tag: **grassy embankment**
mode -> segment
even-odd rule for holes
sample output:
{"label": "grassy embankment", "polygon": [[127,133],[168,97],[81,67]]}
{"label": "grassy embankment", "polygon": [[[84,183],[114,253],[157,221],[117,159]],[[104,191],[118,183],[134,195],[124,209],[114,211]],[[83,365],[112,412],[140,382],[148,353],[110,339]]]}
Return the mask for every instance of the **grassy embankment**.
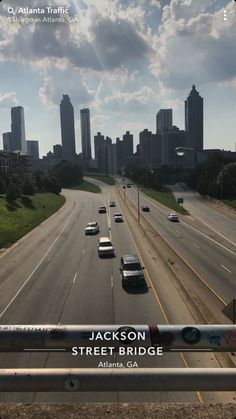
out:
{"label": "grassy embankment", "polygon": [[233,200],[223,200],[223,203],[231,207],[235,210],[236,210],[236,199],[231,199]]}
{"label": "grassy embankment", "polygon": [[91,175],[90,173],[89,177],[99,180],[110,185],[115,185],[115,181],[113,177],[104,175]]}
{"label": "grassy embankment", "polygon": [[66,199],[62,196],[51,193],[38,193],[29,198],[17,199],[13,205],[8,204],[4,195],[0,195],[0,248],[8,247],[21,237],[26,234],[51,215],[59,209],[64,203]]}
{"label": "grassy embankment", "polygon": [[149,188],[141,187],[140,190],[148,196],[164,205],[169,208],[181,214],[182,214],[186,215],[190,213],[182,206],[183,205],[177,204],[176,199],[173,194],[169,189],[167,189],[163,191],[157,191]]}
{"label": "grassy embankment", "polygon": [[93,193],[100,193],[101,191],[100,187],[90,182],[83,180],[80,184],[73,186],[67,189],[80,190],[85,191]]}

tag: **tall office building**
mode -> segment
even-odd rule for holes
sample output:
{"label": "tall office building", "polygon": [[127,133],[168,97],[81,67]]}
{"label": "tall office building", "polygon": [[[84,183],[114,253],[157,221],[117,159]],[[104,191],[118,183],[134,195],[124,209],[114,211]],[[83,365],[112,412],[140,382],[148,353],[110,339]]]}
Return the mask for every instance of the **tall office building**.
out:
{"label": "tall office building", "polygon": [[63,95],[63,98],[60,104],[60,114],[61,128],[62,150],[63,158],[69,160],[73,160],[76,154],[75,145],[75,139],[74,116],[74,109],[71,103],[68,95]]}
{"label": "tall office building", "polygon": [[98,152],[99,146],[103,144],[105,138],[104,137],[101,133],[102,132],[97,132],[97,133],[94,137],[94,147],[95,155],[95,159],[98,159]]}
{"label": "tall office building", "polygon": [[32,159],[36,160],[39,159],[39,144],[37,140],[27,140],[27,153],[31,155]]}
{"label": "tall office building", "polygon": [[172,109],[160,109],[156,116],[156,133],[169,130],[172,128]]}
{"label": "tall office building", "polygon": [[125,158],[129,157],[133,155],[133,135],[128,131],[123,135],[123,139],[124,145],[123,144],[124,150],[124,158]]}
{"label": "tall office building", "polygon": [[82,152],[83,159],[88,163],[91,158],[91,142],[90,123],[90,113],[89,109],[82,109],[80,110],[81,130]]}
{"label": "tall office building", "polygon": [[55,144],[57,145],[53,145],[53,154],[55,159],[62,159],[62,146],[59,144]]}
{"label": "tall office building", "polygon": [[200,95],[196,89],[194,84],[191,91],[188,96],[187,100],[185,100],[185,128],[186,132],[191,134],[193,140],[193,144],[189,144],[188,146],[192,146],[196,149],[201,150],[203,149],[203,99]]}
{"label": "tall office building", "polygon": [[6,151],[13,151],[12,146],[12,136],[11,132],[5,132],[7,133],[3,133],[2,138],[3,136],[3,150]]}
{"label": "tall office building", "polygon": [[11,134],[12,150],[14,151],[19,150],[25,153],[27,152],[27,148],[25,134],[24,108],[20,106],[15,107],[11,108]]}

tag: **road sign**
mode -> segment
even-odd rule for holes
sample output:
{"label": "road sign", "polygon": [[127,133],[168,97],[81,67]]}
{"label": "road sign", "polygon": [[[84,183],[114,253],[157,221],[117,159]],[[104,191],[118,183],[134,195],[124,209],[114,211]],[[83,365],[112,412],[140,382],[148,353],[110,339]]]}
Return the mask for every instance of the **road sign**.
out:
{"label": "road sign", "polygon": [[181,198],[177,198],[177,203],[180,204],[180,203],[183,204],[184,200],[182,197]]}
{"label": "road sign", "polygon": [[227,317],[234,323],[232,324],[236,324],[236,299],[233,299],[222,311],[226,316]]}

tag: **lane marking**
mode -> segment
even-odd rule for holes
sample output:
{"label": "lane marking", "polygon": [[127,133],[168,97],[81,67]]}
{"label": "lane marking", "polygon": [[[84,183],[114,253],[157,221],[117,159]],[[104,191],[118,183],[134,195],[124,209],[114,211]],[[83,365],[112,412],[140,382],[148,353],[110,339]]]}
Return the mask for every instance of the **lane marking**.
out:
{"label": "lane marking", "polygon": [[44,255],[31,273],[25,281],[20,288],[13,297],[2,312],[1,311],[0,318],[5,314],[5,313],[11,305],[15,300],[22,290],[27,284],[29,282],[33,275],[42,263],[49,253],[64,231],[73,215],[75,210],[77,207],[77,201],[76,204],[73,210],[68,219],[63,227],[61,231],[52,244]]}
{"label": "lane marking", "polygon": [[73,279],[73,284],[75,281],[78,273],[76,272]]}
{"label": "lane marking", "polygon": [[195,247],[199,249],[199,246],[195,243],[193,241],[193,244]]}
{"label": "lane marking", "polygon": [[203,236],[209,240],[213,242],[224,249],[225,250],[232,254],[236,256],[236,253],[226,247],[215,240],[209,237],[200,231],[189,225],[182,221],[181,222],[182,224],[195,231],[199,234]]}
{"label": "lane marking", "polygon": [[84,256],[85,251],[85,247],[82,251],[82,256]]}
{"label": "lane marking", "polygon": [[[157,292],[154,286],[150,276],[148,272],[147,267],[145,271],[145,272],[148,278],[155,297],[158,303],[163,316],[167,324],[169,325],[171,324],[166,314],[164,309]],[[126,219],[126,223],[128,228],[135,247],[138,254],[143,265],[144,267],[144,263],[141,255],[135,241],[131,228],[129,227],[129,223],[127,222],[127,218],[123,211],[124,217]],[[186,368],[189,368],[188,362],[182,352],[179,353],[179,354]],[[204,403],[204,400],[200,392],[198,391],[196,392],[197,396],[197,397],[200,403]],[[135,219],[135,221],[137,225],[137,221]]]}
{"label": "lane marking", "polygon": [[113,276],[111,276],[111,287],[113,288],[114,285]]}
{"label": "lane marking", "polygon": [[[182,254],[180,254],[176,248],[168,241],[166,237],[162,236],[159,232],[161,238],[167,243],[170,247],[177,255],[189,268],[203,283],[215,296],[225,307],[227,305],[226,301],[224,301],[223,297],[221,297],[203,277],[195,270],[185,258]],[[153,224],[149,223],[156,232],[157,230],[151,225]],[[131,203],[133,206],[132,202],[131,200]]]}
{"label": "lane marking", "polygon": [[224,268],[227,272],[232,273],[232,271],[231,271],[226,267],[222,264],[220,266]]}
{"label": "lane marking", "polygon": [[212,227],[206,222],[199,217],[195,215],[193,216],[198,219],[203,223],[206,225],[212,230],[226,240],[233,245],[236,246],[236,242],[235,244],[232,240],[229,239],[221,233],[216,230]]}

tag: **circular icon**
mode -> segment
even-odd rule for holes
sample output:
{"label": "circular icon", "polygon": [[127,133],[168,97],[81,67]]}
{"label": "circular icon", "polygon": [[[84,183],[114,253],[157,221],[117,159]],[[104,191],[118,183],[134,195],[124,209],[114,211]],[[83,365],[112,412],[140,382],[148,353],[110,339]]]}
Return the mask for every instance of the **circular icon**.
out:
{"label": "circular icon", "polygon": [[201,334],[199,330],[197,328],[193,327],[186,327],[182,330],[181,334],[183,339],[185,343],[194,345],[195,344],[199,342],[201,338]]}

